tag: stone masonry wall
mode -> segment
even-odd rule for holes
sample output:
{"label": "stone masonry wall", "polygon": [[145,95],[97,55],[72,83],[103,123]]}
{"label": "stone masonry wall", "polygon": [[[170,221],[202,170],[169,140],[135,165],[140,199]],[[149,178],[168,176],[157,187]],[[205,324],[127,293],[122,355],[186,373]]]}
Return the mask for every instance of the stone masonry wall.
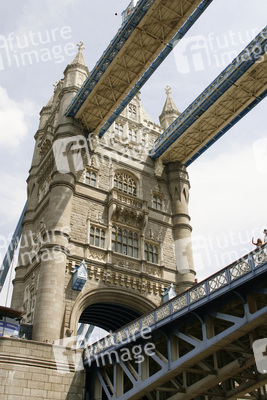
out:
{"label": "stone masonry wall", "polygon": [[[75,371],[73,360],[73,355],[79,356],[82,351],[78,350],[63,349],[65,347],[55,346],[49,344],[10,338],[0,338],[0,400],[7,400],[80,400],[84,400],[85,374],[84,370],[80,371]],[[53,347],[62,355],[59,358],[54,356]]]}

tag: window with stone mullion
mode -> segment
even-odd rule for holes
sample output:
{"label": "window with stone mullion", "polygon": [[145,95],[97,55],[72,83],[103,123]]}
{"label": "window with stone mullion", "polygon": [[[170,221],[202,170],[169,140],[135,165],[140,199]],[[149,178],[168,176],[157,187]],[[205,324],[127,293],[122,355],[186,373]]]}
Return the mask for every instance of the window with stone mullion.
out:
{"label": "window with stone mullion", "polygon": [[113,226],[112,231],[112,250],[119,253],[130,256],[131,257],[138,258],[138,250],[139,242],[137,233],[123,229],[123,230],[119,227]]}
{"label": "window with stone mullion", "polygon": [[86,181],[85,179],[86,184],[87,184],[94,187],[96,186],[96,174],[92,171],[86,171]]}
{"label": "window with stone mullion", "polygon": [[153,208],[158,210],[162,210],[162,197],[160,196],[154,195],[153,198]]}
{"label": "window with stone mullion", "polygon": [[119,135],[121,138],[123,134],[123,125],[118,123],[115,123],[115,133]]}
{"label": "window with stone mullion", "polygon": [[121,173],[117,173],[114,177],[114,187],[125,193],[130,194],[136,196],[136,185],[135,181],[131,177],[126,174]]}
{"label": "window with stone mullion", "polygon": [[97,227],[91,226],[90,229],[90,245],[98,247],[104,248],[105,244],[105,232],[104,230]]}
{"label": "window with stone mullion", "polygon": [[129,137],[130,141],[137,142],[137,131],[133,128],[129,128]]}
{"label": "window with stone mullion", "polygon": [[158,247],[155,245],[145,243],[144,250],[145,248],[145,260],[151,263],[158,264]]}
{"label": "window with stone mullion", "polygon": [[135,105],[131,104],[129,104],[129,114],[130,118],[136,119],[137,115],[137,109]]}

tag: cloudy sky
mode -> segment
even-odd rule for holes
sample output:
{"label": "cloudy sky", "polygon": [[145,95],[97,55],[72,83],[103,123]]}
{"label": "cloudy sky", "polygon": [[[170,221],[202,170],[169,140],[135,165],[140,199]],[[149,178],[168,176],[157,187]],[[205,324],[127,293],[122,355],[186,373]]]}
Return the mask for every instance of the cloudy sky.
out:
{"label": "cloudy sky", "polygon": [[[67,64],[71,62],[76,53],[76,44],[82,39],[85,45],[84,56],[87,66],[91,70],[121,25],[121,11],[127,7],[130,0],[45,0],[38,2],[31,0],[13,0],[9,2],[0,2],[1,27],[0,36],[0,158],[1,162],[0,179],[1,184],[0,207],[0,254],[2,259],[9,236],[13,232],[26,200],[26,181],[31,161],[34,143],[34,135],[38,127],[39,112],[53,94],[53,84],[63,77],[63,72]],[[266,99],[187,169],[191,180],[190,214],[192,218],[195,267],[200,281],[253,249],[251,236],[262,237],[263,228],[267,226],[266,204],[267,150]],[[155,73],[142,90],[141,96],[144,107],[157,123],[165,100],[165,86],[171,86],[173,99],[181,112],[189,105],[242,49],[266,26],[267,0],[243,0],[214,0],[204,14],[176,47],[174,51]],[[4,290],[0,298],[0,304],[6,303]],[[26,52],[34,52],[30,58],[22,55]]]}

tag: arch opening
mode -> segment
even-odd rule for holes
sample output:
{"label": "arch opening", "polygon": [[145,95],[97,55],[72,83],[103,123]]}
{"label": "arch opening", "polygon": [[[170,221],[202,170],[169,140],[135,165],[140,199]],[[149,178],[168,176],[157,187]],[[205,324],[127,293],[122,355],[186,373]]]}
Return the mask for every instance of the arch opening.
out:
{"label": "arch opening", "polygon": [[116,330],[129,323],[140,316],[142,314],[137,310],[132,308],[121,304],[104,302],[102,303],[94,303],[87,306],[80,316],[79,323],[88,324],[96,326],[108,332]]}
{"label": "arch opening", "polygon": [[68,329],[76,332],[80,342],[89,345],[99,340],[108,334],[117,330],[139,317],[151,311],[157,305],[145,297],[141,296],[136,293],[132,293],[122,289],[112,288],[101,288],[101,290],[95,289],[85,293],[77,299],[71,312]]}

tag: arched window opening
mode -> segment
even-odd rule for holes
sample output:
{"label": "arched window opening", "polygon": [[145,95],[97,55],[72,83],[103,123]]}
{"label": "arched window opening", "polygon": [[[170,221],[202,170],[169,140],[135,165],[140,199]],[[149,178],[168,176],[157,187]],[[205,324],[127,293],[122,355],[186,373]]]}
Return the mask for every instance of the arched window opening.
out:
{"label": "arched window opening", "polygon": [[134,179],[128,175],[124,173],[116,173],[114,176],[114,187],[123,192],[135,196],[137,195],[137,187],[136,183]]}
{"label": "arched window opening", "polygon": [[91,186],[95,187],[96,185],[96,173],[93,171],[87,170],[86,172],[85,183]]}
{"label": "arched window opening", "polygon": [[153,196],[152,207],[155,208],[153,209],[160,210],[161,212],[163,203],[162,199],[162,196],[156,195]]}
{"label": "arched window opening", "polygon": [[129,117],[135,119],[137,118],[137,107],[134,105],[133,104],[129,104]]}
{"label": "arched window opening", "polygon": [[145,243],[144,250],[145,248],[145,260],[151,263],[158,264],[158,247],[155,245]]}

